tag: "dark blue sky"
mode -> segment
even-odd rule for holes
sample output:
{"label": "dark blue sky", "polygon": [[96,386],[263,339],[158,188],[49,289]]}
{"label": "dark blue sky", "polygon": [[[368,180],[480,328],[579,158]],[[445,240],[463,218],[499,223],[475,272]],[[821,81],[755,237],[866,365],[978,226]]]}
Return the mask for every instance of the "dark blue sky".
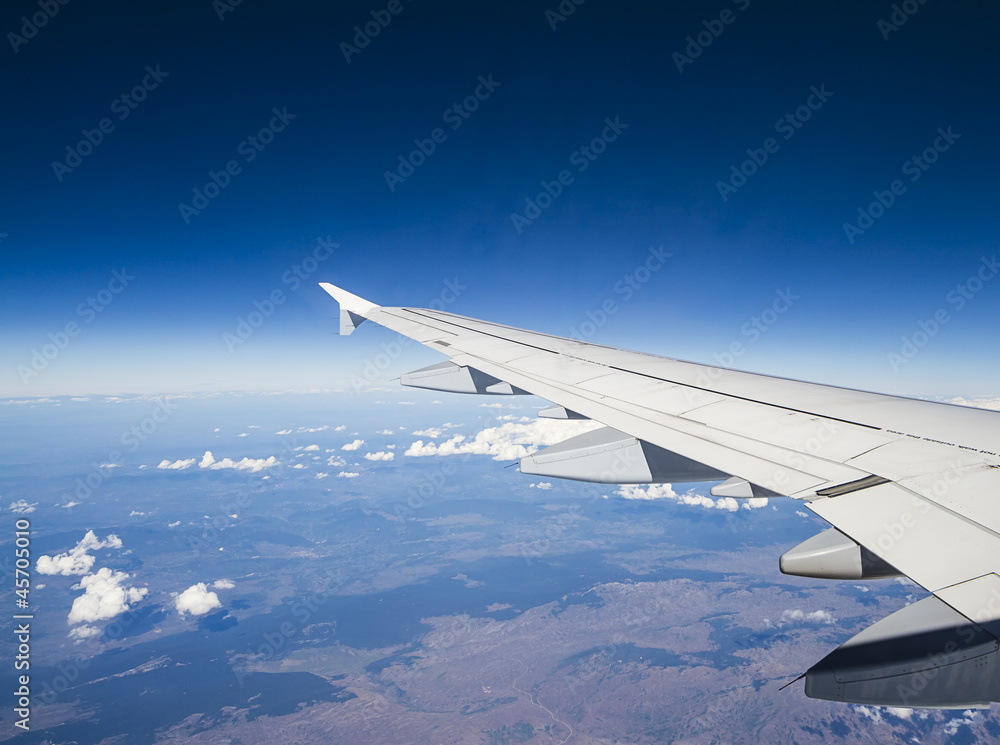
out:
{"label": "dark blue sky", "polygon": [[[995,396],[999,294],[988,261],[997,251],[997,5],[903,2],[916,12],[894,30],[891,4],[852,2],[583,3],[560,22],[558,3],[244,2],[219,17],[222,2],[123,3],[48,5],[18,0],[3,8],[3,140],[2,396],[329,387],[343,382],[392,335],[365,327],[347,341],[334,338],[336,308],[314,283],[326,279],[385,305],[427,305],[457,279],[462,289],[448,310],[565,335],[593,331],[594,341],[815,380],[910,394]],[[232,344],[239,322],[275,293],[283,301],[250,337]],[[630,293],[615,283],[635,273],[659,245],[672,256]],[[345,59],[344,48],[369,21],[377,34]],[[413,350],[394,363],[393,373],[433,359]],[[527,201],[546,191],[560,193],[535,214]],[[614,310],[603,324],[597,311],[609,301]],[[729,361],[724,352],[736,341],[743,352]]]}

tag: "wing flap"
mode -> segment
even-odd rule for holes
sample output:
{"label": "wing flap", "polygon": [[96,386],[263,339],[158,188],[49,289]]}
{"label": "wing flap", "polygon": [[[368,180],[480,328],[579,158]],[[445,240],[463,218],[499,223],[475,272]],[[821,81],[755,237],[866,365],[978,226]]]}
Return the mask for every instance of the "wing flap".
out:
{"label": "wing flap", "polygon": [[1000,536],[953,512],[894,483],[885,483],[838,496],[814,500],[807,505],[811,510],[928,590],[936,593],[943,589],[1000,569]]}

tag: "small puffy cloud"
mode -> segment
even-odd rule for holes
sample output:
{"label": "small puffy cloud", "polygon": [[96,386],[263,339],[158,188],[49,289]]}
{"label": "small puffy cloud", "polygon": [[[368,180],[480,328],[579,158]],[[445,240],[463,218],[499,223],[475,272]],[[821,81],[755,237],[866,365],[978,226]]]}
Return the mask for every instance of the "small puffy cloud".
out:
{"label": "small puffy cloud", "polygon": [[178,521],[168,523],[168,528],[173,528],[178,526],[182,523],[179,519]]}
{"label": "small puffy cloud", "polygon": [[62,505],[62,507],[68,509],[79,505],[81,503],[74,501],[70,501]]}
{"label": "small puffy cloud", "polygon": [[395,434],[392,430],[388,429],[382,429],[384,430],[379,430],[375,433],[377,434],[382,435],[391,435]]}
{"label": "small puffy cloud", "polygon": [[337,477],[344,478],[355,478],[361,475],[357,472],[350,472],[342,471],[337,474]]}
{"label": "small puffy cloud", "polygon": [[343,431],[346,429],[346,425],[341,425],[334,428],[334,431],[338,432]]}
{"label": "small puffy cloud", "polygon": [[215,581],[212,586],[213,588],[218,589],[231,589],[235,588],[235,583],[230,580],[226,579],[221,579]]}
{"label": "small puffy cloud", "polygon": [[779,620],[780,623],[792,623],[801,621],[811,623],[832,624],[836,620],[829,611],[823,610],[819,610],[811,612],[804,612],[798,609],[783,610]]}
{"label": "small puffy cloud", "polygon": [[99,540],[93,531],[89,530],[74,548],[66,553],[50,556],[44,555],[37,558],[36,569],[40,574],[69,576],[76,575],[84,575],[90,572],[96,560],[89,552],[105,548],[122,548],[122,541],[115,535],[110,533],[104,541]]}
{"label": "small puffy cloud", "polygon": [[245,470],[256,473],[268,468],[278,465],[278,461],[275,456],[271,456],[265,459],[261,458],[257,459],[253,459],[245,457],[238,461],[234,461],[228,457],[217,461],[211,451],[206,451],[199,464],[199,468],[204,469],[218,470],[223,469]]}
{"label": "small puffy cloud", "polygon": [[552,484],[549,482],[540,482],[534,483],[529,484],[529,488],[536,488],[542,490],[549,490],[552,488]]}
{"label": "small puffy cloud", "polygon": [[73,638],[79,641],[96,636],[100,635],[101,632],[99,628],[95,626],[83,625],[71,629],[69,633],[70,638]]}
{"label": "small puffy cloud", "polygon": [[157,466],[158,469],[171,470],[185,470],[191,467],[195,464],[196,460],[194,457],[189,459],[184,459],[171,462],[171,461],[165,459],[160,462]]}
{"label": "small puffy cloud", "polygon": [[358,450],[361,446],[365,444],[365,441],[361,439],[357,439],[352,442],[344,445],[340,449],[348,451],[353,451]]}
{"label": "small puffy cloud", "polygon": [[329,477],[329,473],[321,472],[319,472],[315,474],[315,479],[320,480]]}
{"label": "small puffy cloud", "polygon": [[442,434],[442,429],[433,427],[422,430],[418,430],[411,432],[415,436],[433,439],[439,438]]}
{"label": "small puffy cloud", "polygon": [[303,469],[307,467],[303,464],[301,463],[297,463],[293,465],[289,468],[296,469]]}
{"label": "small puffy cloud", "polygon": [[378,451],[378,452],[365,453],[364,458],[371,461],[390,461],[394,459],[394,452]]}
{"label": "small puffy cloud", "polygon": [[315,444],[304,447],[304,451],[317,451],[320,449],[318,445]]}
{"label": "small puffy cloud", "polygon": [[10,503],[9,508],[14,514],[29,514],[34,512],[38,503],[28,503],[24,498]]}
{"label": "small puffy cloud", "polygon": [[238,435],[236,436],[238,437],[246,437],[250,434],[248,433],[242,433]]}
{"label": "small puffy cloud", "polygon": [[74,589],[84,589],[84,594],[74,600],[68,619],[69,624],[88,623],[110,619],[128,610],[148,594],[148,588],[129,587],[125,584],[131,577],[126,573],[105,567],[92,574],[83,577]]}
{"label": "small puffy cloud", "polygon": [[292,433],[292,429],[286,429],[275,432],[275,434],[280,435],[287,435]]}
{"label": "small puffy cloud", "polygon": [[975,723],[978,715],[974,710],[965,710],[960,718],[954,718],[948,721],[943,730],[944,734],[950,737],[956,735],[961,725],[970,726]]}
{"label": "small puffy cloud", "polygon": [[197,583],[175,597],[175,608],[182,616],[186,613],[190,613],[195,616],[202,615],[222,606],[218,596],[215,592],[210,591],[205,583]]}
{"label": "small puffy cloud", "polygon": [[419,440],[410,445],[404,455],[413,457],[470,454],[490,455],[497,461],[520,459],[536,451],[539,447],[553,444],[594,429],[601,425],[592,421],[538,419],[527,423],[507,422],[497,427],[490,427],[479,432],[471,439],[461,435],[456,435],[440,443]]}
{"label": "small puffy cloud", "polygon": [[330,456],[326,462],[326,465],[330,466],[341,467],[346,465],[346,461],[342,458],[337,456]]}
{"label": "small puffy cloud", "polygon": [[131,511],[129,516],[145,516],[147,513],[143,511],[138,511],[132,510],[134,511]]}
{"label": "small puffy cloud", "polygon": [[[727,497],[715,499],[709,496],[701,495],[692,491],[682,494],[676,493],[671,484],[654,484],[639,486],[625,485],[618,489],[615,493],[627,499],[640,499],[649,500],[665,498],[673,500],[683,504],[702,507],[708,509],[719,509],[734,512],[740,509],[740,503],[731,497]],[[754,504],[751,508],[755,508],[766,505],[766,498],[762,498],[764,504]],[[742,501],[749,503],[762,501],[755,498]]]}

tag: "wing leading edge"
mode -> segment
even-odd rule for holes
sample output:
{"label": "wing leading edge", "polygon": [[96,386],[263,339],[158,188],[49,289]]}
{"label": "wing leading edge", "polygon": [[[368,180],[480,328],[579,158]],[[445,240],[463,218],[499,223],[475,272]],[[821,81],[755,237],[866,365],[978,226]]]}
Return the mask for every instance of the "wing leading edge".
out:
{"label": "wing leading edge", "polygon": [[1000,700],[1000,508],[1000,413],[828,386],[702,365],[543,334],[430,309],[379,306],[329,283],[320,284],[340,305],[340,332],[347,335],[367,319],[443,353],[450,360],[403,376],[403,385],[486,395],[534,394],[556,404],[539,415],[591,419],[607,426],[521,459],[521,472],[605,483],[652,483],[719,480],[712,494],[739,497],[779,495],[796,498],[835,527],[784,554],[781,570],[806,576],[859,579],[905,574],[933,594],[862,631],[807,672],[806,694],[817,698],[884,705],[966,708]]}

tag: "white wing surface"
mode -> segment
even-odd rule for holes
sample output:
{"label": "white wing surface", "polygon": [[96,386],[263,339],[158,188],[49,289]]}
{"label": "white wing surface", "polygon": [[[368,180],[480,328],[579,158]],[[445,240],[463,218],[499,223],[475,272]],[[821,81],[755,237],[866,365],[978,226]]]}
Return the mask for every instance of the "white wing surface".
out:
{"label": "white wing surface", "polygon": [[806,694],[817,698],[884,705],[968,708],[1000,699],[1000,412],[903,398],[712,367],[533,332],[434,310],[378,306],[326,282],[320,285],[340,303],[342,335],[367,319],[444,353],[450,361],[402,376],[403,385],[487,395],[534,394],[557,405],[540,415],[592,419],[607,426],[521,459],[521,472],[607,483],[721,482],[712,490],[717,495],[744,497],[780,495],[796,499],[834,526],[783,555],[780,568],[787,573],[835,579],[863,579],[904,574],[932,593],[860,633],[806,672]]}

